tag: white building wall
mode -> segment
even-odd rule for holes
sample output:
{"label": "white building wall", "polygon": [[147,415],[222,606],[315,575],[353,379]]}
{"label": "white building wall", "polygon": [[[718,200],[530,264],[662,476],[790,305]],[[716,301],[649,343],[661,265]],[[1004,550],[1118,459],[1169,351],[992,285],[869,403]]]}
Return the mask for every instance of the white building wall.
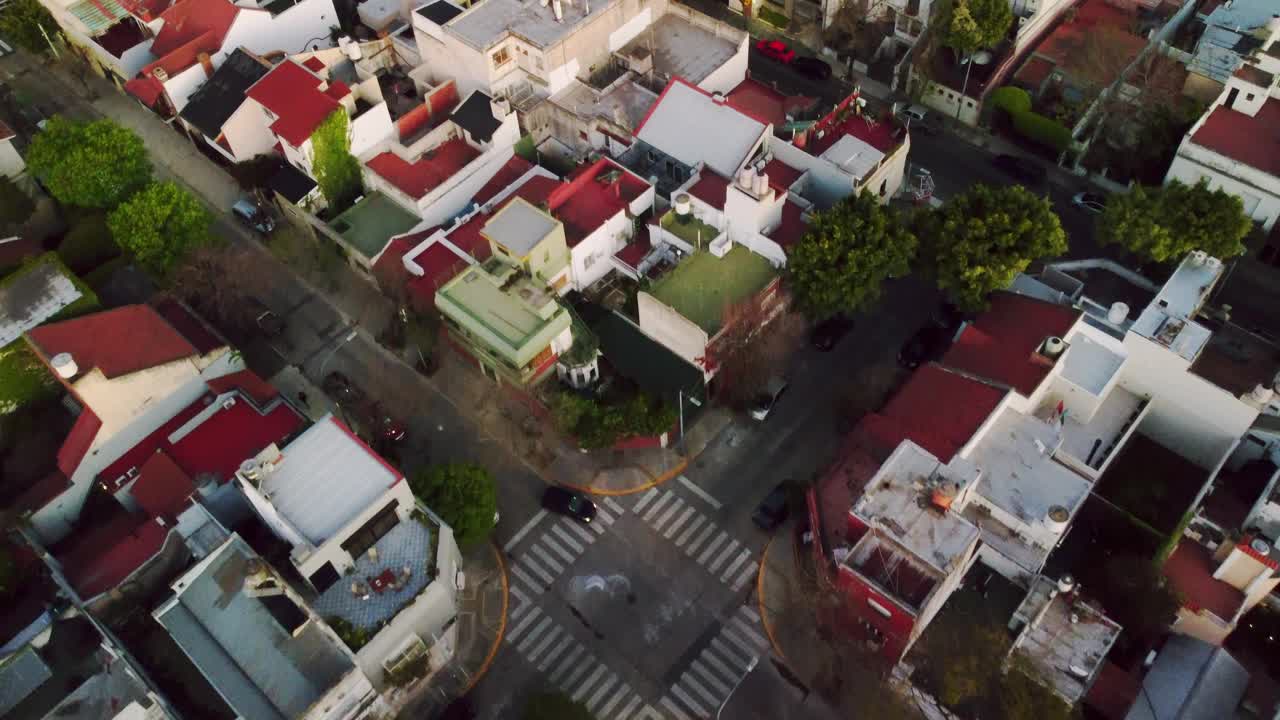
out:
{"label": "white building wall", "polygon": [[[407,482],[402,479],[383,493],[378,499],[371,503],[336,532],[323,544],[304,556],[295,549],[293,558],[294,563],[301,575],[306,579],[328,562],[341,574],[355,565],[355,559],[341,546],[349,537],[393,500],[398,501],[397,514],[401,522],[415,522],[409,517],[416,506],[416,502]],[[339,498],[334,502],[342,502]]]}
{"label": "white building wall", "polygon": [[350,153],[358,158],[380,143],[397,137],[397,129],[390,116],[388,107],[385,102],[368,109],[363,115],[353,119],[350,123]]}
{"label": "white building wall", "polygon": [[609,35],[608,48],[610,52],[616,52],[637,36],[653,22],[652,10],[646,7]]}
{"label": "white building wall", "polygon": [[330,36],[331,28],[339,24],[332,0],[302,0],[273,18],[267,11],[242,10],[238,15],[222,47],[226,55],[242,45],[257,54],[264,54],[279,50],[291,55],[333,46]]}
{"label": "white building wall", "polygon": [[13,144],[12,139],[0,140],[0,175],[10,178],[15,178],[24,172],[26,167],[23,159]]}
{"label": "white building wall", "polygon": [[447,33],[440,33],[441,37],[423,31],[422,26],[431,24],[414,13],[415,37],[424,64],[436,68],[447,68],[455,81],[460,97],[464,97],[473,90],[489,91],[489,77],[488,56],[470,47]]}
{"label": "white building wall", "polygon": [[910,148],[909,136],[904,136],[903,144],[886,157],[879,167],[862,181],[860,188],[876,195],[882,203],[887,203],[899,192],[906,173],[906,166]]}
{"label": "white building wall", "polygon": [[228,119],[222,128],[224,136],[237,162],[247,160],[257,155],[270,152],[277,140],[270,130],[270,121],[257,103],[247,99]]}
{"label": "white building wall", "polygon": [[682,358],[698,367],[703,367],[697,360],[705,355],[709,337],[705,330],[686,318],[669,306],[661,302],[643,290],[637,295],[639,323],[641,330]]}
{"label": "white building wall", "polygon": [[1270,231],[1280,215],[1280,179],[1191,142],[1189,132],[1177,152],[1166,176],[1166,182],[1175,179],[1189,185],[1195,185],[1203,179],[1207,181],[1211,189],[1219,189],[1241,198],[1246,213],[1256,222],[1262,223],[1265,230]]}
{"label": "white building wall", "polygon": [[607,275],[613,267],[608,258],[626,245],[633,233],[633,224],[624,212],[619,212],[571,249],[572,272],[571,277],[573,286],[580,290],[589,286]]}
{"label": "white building wall", "polygon": [[417,202],[417,212],[429,226],[443,224],[465,209],[480,189],[495,176],[514,154],[512,144],[498,145],[474,160],[446,182],[429,193]]}
{"label": "white building wall", "polygon": [[856,179],[826,160],[813,156],[789,143],[776,140],[770,144],[770,150],[778,160],[798,170],[807,171],[807,175],[802,182],[824,196],[843,198],[853,193],[856,187]]}
{"label": "white building wall", "polygon": [[749,53],[748,47],[749,37],[744,37],[739,42],[736,53],[722,65],[714,70],[698,83],[698,87],[709,92],[727,93],[746,79]]}
{"label": "white building wall", "polygon": [[[195,92],[206,83],[209,77],[201,63],[197,63],[170,78],[164,83],[165,91],[177,111],[181,111]],[[223,58],[219,57],[215,63],[215,70]]]}

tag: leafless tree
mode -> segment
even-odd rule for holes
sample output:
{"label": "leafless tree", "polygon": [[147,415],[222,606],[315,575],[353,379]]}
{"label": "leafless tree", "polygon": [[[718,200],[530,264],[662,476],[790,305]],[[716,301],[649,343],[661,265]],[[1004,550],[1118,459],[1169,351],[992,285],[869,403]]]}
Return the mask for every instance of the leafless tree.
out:
{"label": "leafless tree", "polygon": [[863,61],[868,60],[883,41],[885,36],[884,28],[890,21],[891,16],[886,13],[888,6],[887,0],[846,0],[834,14],[831,25],[823,31],[828,42],[845,43],[844,49]]}
{"label": "leafless tree", "polygon": [[759,298],[750,298],[726,308],[723,317],[723,330],[712,342],[704,361],[718,370],[719,397],[730,406],[742,407],[754,397],[772,376],[780,375],[799,344],[807,326],[803,317],[790,309],[789,298],[775,296],[762,302]]}
{"label": "leafless tree", "polygon": [[254,328],[257,317],[264,309],[254,296],[273,283],[272,261],[248,247],[241,245],[213,245],[197,248],[172,272],[168,293],[185,302],[202,315],[210,319],[221,328],[235,332],[248,332]]}

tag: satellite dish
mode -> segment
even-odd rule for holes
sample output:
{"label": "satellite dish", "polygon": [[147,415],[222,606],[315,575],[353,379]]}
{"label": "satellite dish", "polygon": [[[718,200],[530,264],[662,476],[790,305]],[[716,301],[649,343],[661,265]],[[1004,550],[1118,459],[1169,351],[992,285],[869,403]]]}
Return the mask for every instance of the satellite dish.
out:
{"label": "satellite dish", "polygon": [[972,61],[978,65],[985,65],[990,64],[993,58],[992,54],[988,51],[982,50],[975,53],[972,57]]}

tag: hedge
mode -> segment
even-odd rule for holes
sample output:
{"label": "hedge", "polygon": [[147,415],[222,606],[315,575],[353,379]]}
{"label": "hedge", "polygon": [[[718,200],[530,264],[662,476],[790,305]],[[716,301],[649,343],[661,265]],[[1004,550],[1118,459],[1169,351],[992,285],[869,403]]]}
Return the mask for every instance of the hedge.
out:
{"label": "hedge", "polygon": [[1028,111],[1014,114],[1013,119],[1014,127],[1017,132],[1033,142],[1047,147],[1059,152],[1067,150],[1073,142],[1072,134],[1069,128],[1054,120],[1040,114]]}
{"label": "hedge", "polygon": [[1031,111],[1032,104],[1031,95],[1021,88],[1013,86],[1004,86],[994,91],[990,97],[994,107],[1004,110],[1012,116]]}

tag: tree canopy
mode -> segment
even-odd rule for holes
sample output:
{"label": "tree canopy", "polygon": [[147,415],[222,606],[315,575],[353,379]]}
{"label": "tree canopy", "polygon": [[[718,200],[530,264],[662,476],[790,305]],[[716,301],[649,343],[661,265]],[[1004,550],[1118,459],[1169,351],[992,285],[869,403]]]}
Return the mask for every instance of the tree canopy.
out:
{"label": "tree canopy", "polygon": [[34,136],[28,149],[26,161],[32,172],[43,181],[55,199],[65,204],[93,208],[113,208],[150,182],[152,168],[142,139],[132,131],[106,119],[85,123],[54,116],[39,133]]}
{"label": "tree canopy", "polygon": [[25,222],[34,211],[35,206],[31,198],[16,185],[12,180],[7,177],[0,175],[0,232],[4,231],[7,227],[19,225]]}
{"label": "tree canopy", "polygon": [[482,467],[467,463],[453,463],[435,466],[418,471],[409,480],[411,489],[418,498],[452,528],[457,542],[460,546],[467,546],[484,540],[493,529],[496,506],[496,487],[491,473]]}
{"label": "tree canopy", "polygon": [[1162,187],[1148,188],[1137,186],[1129,193],[1112,195],[1097,224],[1101,242],[1121,245],[1131,252],[1158,262],[1178,262],[1191,251],[1201,250],[1222,260],[1245,253],[1244,239],[1252,228],[1252,222],[1244,212],[1241,199],[1222,190],[1210,190],[1205,181],[1190,186],[1175,180]]}
{"label": "tree canopy", "polygon": [[917,238],[902,222],[896,211],[882,205],[868,192],[843,199],[831,209],[815,215],[806,234],[790,253],[787,268],[789,284],[798,307],[810,319],[819,320],[841,312],[852,313],[869,306],[879,299],[883,280],[904,275],[909,271],[918,246]]}
{"label": "tree canopy", "polygon": [[1004,0],[955,0],[944,24],[943,44],[954,49],[963,57],[968,57],[979,50],[995,46],[1005,37],[1013,20],[1012,6]]}
{"label": "tree canopy", "polygon": [[1018,273],[1023,271],[1037,258],[1060,255],[1068,249],[1066,235],[1047,198],[1038,196],[1020,186],[996,187],[977,185],[939,208],[921,216],[919,233],[926,241],[926,250],[936,275],[939,287],[948,292],[956,304],[967,310],[982,310],[989,292],[1008,287]]}
{"label": "tree canopy", "polygon": [[35,55],[45,55],[51,50],[45,33],[52,39],[58,31],[58,25],[46,8],[37,0],[11,0],[0,13],[0,32],[21,48]]}
{"label": "tree canopy", "polygon": [[526,702],[524,710],[523,720],[596,720],[584,704],[573,700],[568,694],[557,692],[543,692],[532,695]]}
{"label": "tree canopy", "polygon": [[1108,558],[1103,569],[1104,584],[1102,590],[1108,599],[1107,613],[1131,635],[1138,638],[1152,638],[1163,632],[1174,619],[1183,602],[1178,594],[1169,584],[1158,567],[1150,558],[1131,554],[1122,554]]}
{"label": "tree canopy", "polygon": [[107,224],[117,244],[131,251],[138,261],[150,271],[163,274],[191,250],[206,243],[209,238],[210,217],[206,210],[193,195],[175,183],[166,181],[149,185],[107,215]]}
{"label": "tree canopy", "polygon": [[313,170],[320,189],[330,206],[336,211],[346,209],[364,191],[359,163],[350,153],[349,122],[345,112],[335,111],[312,134]]}

